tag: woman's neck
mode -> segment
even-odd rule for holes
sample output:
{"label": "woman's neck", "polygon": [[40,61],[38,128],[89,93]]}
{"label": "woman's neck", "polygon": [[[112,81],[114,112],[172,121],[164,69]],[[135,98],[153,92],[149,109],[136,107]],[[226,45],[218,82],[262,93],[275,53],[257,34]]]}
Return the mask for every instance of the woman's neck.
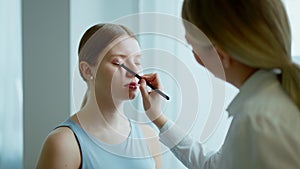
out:
{"label": "woman's neck", "polygon": [[84,123],[93,128],[105,128],[112,127],[117,128],[121,125],[123,125],[124,121],[128,122],[128,120],[125,116],[123,112],[123,102],[121,101],[118,102],[106,97],[97,96],[97,100],[95,94],[92,94],[94,93],[88,91],[87,101],[85,105],[83,107],[77,114],[78,122],[83,123],[79,121],[84,121]]}
{"label": "woman's neck", "polygon": [[247,80],[249,78],[259,69],[251,67],[234,60],[232,60],[232,63],[229,69],[225,70],[226,77],[226,81],[230,83],[239,89],[242,87],[242,86]]}
{"label": "woman's neck", "polygon": [[71,118],[76,122],[84,129],[89,133],[100,140],[109,144],[119,144],[126,140],[130,133],[131,127],[129,121],[123,113],[123,102],[115,102],[110,99],[106,97],[101,97],[97,96],[97,98],[89,92],[87,96],[87,101],[83,108],[76,114]]}

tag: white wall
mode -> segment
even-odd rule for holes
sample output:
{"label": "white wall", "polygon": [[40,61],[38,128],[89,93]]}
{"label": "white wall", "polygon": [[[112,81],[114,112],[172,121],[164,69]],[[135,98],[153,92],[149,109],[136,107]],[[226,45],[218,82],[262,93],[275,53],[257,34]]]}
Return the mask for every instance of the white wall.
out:
{"label": "white wall", "polygon": [[[299,33],[300,27],[300,21],[299,23],[300,11],[299,9],[300,5],[300,1],[298,0],[283,0],[285,4],[290,21],[292,33],[292,56],[296,56],[300,57],[300,31]],[[299,59],[298,60],[299,62]]]}

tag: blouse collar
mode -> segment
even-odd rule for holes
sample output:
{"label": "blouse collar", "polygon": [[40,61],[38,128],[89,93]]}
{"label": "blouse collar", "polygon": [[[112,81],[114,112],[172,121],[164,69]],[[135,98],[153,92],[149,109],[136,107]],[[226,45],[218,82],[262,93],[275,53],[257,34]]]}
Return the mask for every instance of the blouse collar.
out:
{"label": "blouse collar", "polygon": [[263,90],[266,87],[270,85],[267,85],[271,82],[274,82],[276,79],[276,75],[274,71],[273,70],[269,70],[261,69],[257,71],[254,74],[249,77],[241,87],[239,92],[237,95],[230,104],[226,110],[227,110],[230,116],[234,116],[238,111],[239,108],[250,98],[258,92]]}

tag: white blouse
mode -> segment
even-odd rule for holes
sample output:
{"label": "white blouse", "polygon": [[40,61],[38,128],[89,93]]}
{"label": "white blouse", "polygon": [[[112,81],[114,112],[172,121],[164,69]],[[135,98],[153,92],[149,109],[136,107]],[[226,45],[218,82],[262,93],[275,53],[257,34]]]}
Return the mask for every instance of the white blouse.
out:
{"label": "white blouse", "polygon": [[169,121],[160,129],[160,138],[161,142],[168,146],[177,158],[187,167],[191,169],[210,169],[214,168],[223,169],[300,169],[300,111],[283,89],[280,84],[274,71],[259,70],[248,79],[240,89],[240,91],[229,106],[227,110],[233,118],[232,122],[223,145],[219,152],[206,156],[203,155],[203,149],[200,143],[188,136],[183,139],[178,141],[179,136],[183,134],[179,129],[173,126],[173,122]]}

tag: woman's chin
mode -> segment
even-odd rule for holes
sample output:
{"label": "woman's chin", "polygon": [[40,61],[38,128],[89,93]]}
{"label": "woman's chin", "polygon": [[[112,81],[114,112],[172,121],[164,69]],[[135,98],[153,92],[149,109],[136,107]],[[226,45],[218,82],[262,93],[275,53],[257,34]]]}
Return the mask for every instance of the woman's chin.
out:
{"label": "woman's chin", "polygon": [[137,92],[129,92],[128,97],[129,100],[132,100],[136,98],[137,96]]}

